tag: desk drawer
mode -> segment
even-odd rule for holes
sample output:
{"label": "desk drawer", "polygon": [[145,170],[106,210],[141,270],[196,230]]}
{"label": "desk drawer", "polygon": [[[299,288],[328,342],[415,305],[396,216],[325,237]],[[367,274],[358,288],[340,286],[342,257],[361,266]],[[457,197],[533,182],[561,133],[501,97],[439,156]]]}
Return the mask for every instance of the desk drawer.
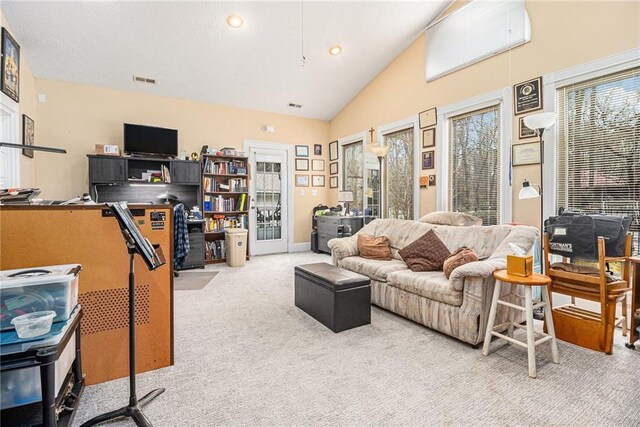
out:
{"label": "desk drawer", "polygon": [[330,250],[328,246],[328,241],[336,237],[328,234],[320,234],[319,232],[318,237],[318,246],[319,250],[326,252],[330,252]]}

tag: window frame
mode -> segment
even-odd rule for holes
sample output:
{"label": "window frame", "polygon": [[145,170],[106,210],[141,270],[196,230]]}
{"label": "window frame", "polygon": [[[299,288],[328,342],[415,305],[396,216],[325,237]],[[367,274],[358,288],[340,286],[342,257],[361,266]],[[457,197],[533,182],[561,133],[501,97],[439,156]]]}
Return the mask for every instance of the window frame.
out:
{"label": "window frame", "polygon": [[511,86],[494,91],[453,104],[438,108],[436,131],[436,160],[437,164],[436,175],[436,208],[440,211],[449,211],[449,160],[451,125],[451,118],[490,107],[499,106],[501,118],[500,164],[498,169],[500,174],[500,201],[499,224],[512,222],[512,187],[510,169],[511,150],[513,135],[513,102]]}
{"label": "window frame", "polygon": [[[3,141],[12,143],[21,144],[21,131],[19,105],[13,100],[3,93],[0,93],[0,108],[8,115],[8,121],[2,128],[2,135]],[[21,175],[20,167],[22,150],[8,147],[0,147],[6,153],[5,164],[0,165],[5,172],[6,176],[6,184],[7,188],[20,187]]]}
{"label": "window frame", "polygon": [[[338,186],[337,191],[343,191],[344,179],[344,169],[343,165],[344,161],[344,147],[355,143],[362,142],[363,157],[363,172],[365,165],[364,147],[367,143],[367,131],[362,131],[357,133],[338,139]],[[366,203],[364,193],[366,189],[366,179],[363,179],[363,207]]]}
{"label": "window frame", "polygon": [[[419,118],[417,114],[403,119],[399,120],[383,125],[379,125],[376,132],[378,145],[384,145],[384,135],[413,128],[413,148],[414,152],[413,177],[413,217],[415,221],[420,218],[420,188],[419,184],[420,176],[420,167],[422,151],[420,140]],[[380,210],[385,212],[386,219],[387,197],[385,193],[382,198],[383,205]],[[387,180],[386,171],[383,179]],[[385,192],[387,190],[385,186]]]}
{"label": "window frame", "polygon": [[[543,75],[543,96],[545,100],[544,111],[558,113],[558,90],[567,86],[640,66],[640,47],[625,52],[585,63],[556,72]],[[559,138],[558,131],[559,127],[554,125],[553,130],[544,134],[545,148],[543,173],[544,177],[543,200],[543,214],[545,218],[556,215],[556,209],[558,196],[556,190],[558,181],[556,172],[559,166],[557,148],[557,143]]]}

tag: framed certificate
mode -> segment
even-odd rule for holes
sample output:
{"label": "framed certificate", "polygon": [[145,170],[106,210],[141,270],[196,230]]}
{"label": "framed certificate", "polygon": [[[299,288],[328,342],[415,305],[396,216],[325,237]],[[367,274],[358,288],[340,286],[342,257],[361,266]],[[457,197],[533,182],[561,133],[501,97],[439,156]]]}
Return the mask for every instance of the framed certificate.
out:
{"label": "framed certificate", "polygon": [[535,164],[539,164],[541,159],[540,152],[540,146],[539,142],[531,142],[533,143],[516,144],[512,146],[512,166],[518,166]]}
{"label": "framed certificate", "polygon": [[527,112],[539,110],[543,108],[542,97],[542,76],[534,79],[530,80],[514,85],[514,114],[517,115]]}
{"label": "framed certificate", "polygon": [[437,112],[436,108],[432,108],[419,113],[419,126],[421,129],[431,127],[437,125]]}

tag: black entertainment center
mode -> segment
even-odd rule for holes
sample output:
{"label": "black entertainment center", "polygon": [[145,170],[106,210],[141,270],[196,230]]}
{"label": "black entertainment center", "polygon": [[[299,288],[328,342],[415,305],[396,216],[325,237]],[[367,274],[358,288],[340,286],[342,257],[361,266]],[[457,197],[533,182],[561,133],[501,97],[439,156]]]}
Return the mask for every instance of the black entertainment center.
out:
{"label": "black entertainment center", "polygon": [[[124,123],[124,156],[87,155],[88,159],[89,191],[92,199],[98,203],[125,201],[129,203],[158,204],[164,203],[169,198],[173,204],[182,203],[187,211],[195,206],[202,207],[201,192],[202,177],[200,161],[196,161],[177,159],[178,143],[176,130],[129,124]],[[191,249],[184,268],[204,268],[204,231],[201,223],[189,223],[189,240]],[[161,176],[150,174],[150,171],[162,171]]]}

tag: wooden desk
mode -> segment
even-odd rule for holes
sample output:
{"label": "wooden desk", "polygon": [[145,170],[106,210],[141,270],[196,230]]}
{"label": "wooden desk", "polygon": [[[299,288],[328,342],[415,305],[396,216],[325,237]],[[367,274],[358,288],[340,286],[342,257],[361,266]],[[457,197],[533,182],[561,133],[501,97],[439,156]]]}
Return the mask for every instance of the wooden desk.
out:
{"label": "wooden desk", "polygon": [[[79,277],[79,301],[83,306],[84,316],[81,326],[83,365],[88,385],[128,376],[128,253],[115,217],[103,217],[103,211],[109,211],[103,205],[55,206],[0,206],[0,270],[75,263],[81,264],[83,269]],[[153,243],[160,243],[168,263],[153,272],[149,271],[140,257],[136,257],[135,266],[136,273],[137,373],[173,365],[173,231],[173,209],[164,205],[129,205],[143,233]],[[165,215],[165,221],[155,221],[152,228],[151,216],[153,212]]]}
{"label": "wooden desk", "polygon": [[640,256],[634,256],[629,258],[631,265],[631,284],[632,288],[631,297],[630,327],[629,334],[629,343],[625,345],[629,348],[634,349],[636,341],[640,340]]}

